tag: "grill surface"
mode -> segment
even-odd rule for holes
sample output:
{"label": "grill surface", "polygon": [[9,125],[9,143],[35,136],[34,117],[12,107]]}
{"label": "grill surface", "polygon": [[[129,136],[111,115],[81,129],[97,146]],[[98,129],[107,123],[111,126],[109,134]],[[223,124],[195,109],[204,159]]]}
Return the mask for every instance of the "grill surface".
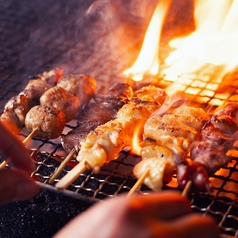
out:
{"label": "grill surface", "polygon": [[[1,82],[0,95],[0,107],[1,111],[8,100],[22,90],[28,81],[28,77],[56,67],[61,67],[68,73],[84,73],[93,76],[99,84],[106,83],[111,80],[119,81],[123,79],[120,73],[136,56],[143,34],[148,19],[144,17],[139,17],[128,13],[128,19],[124,19],[125,10],[121,9],[113,20],[101,13],[108,13],[112,18],[113,5],[106,6],[94,4],[89,15],[84,12],[93,1],[58,1],[56,5],[54,0],[44,1],[6,1],[0,0],[1,5],[0,14],[0,78]],[[62,160],[68,154],[62,149],[59,139],[48,141],[34,138],[28,146],[35,161],[35,169],[32,175],[43,187],[55,193],[59,193],[86,201],[93,202],[125,192],[128,192],[136,181],[132,174],[133,167],[141,158],[132,156],[126,151],[122,151],[118,159],[102,167],[100,174],[96,175],[86,170],[67,190],[59,191],[48,183],[49,178],[59,165]],[[238,237],[238,206],[237,202],[238,196],[238,161],[232,161],[229,165],[221,170],[213,179],[214,190],[212,194],[189,194],[193,209],[206,215],[212,215],[217,221],[223,235]],[[175,86],[183,89],[181,95],[186,96],[193,105],[213,109],[227,101],[236,101],[238,97],[238,80],[235,74],[227,76],[226,84],[220,85],[218,90],[213,90],[217,83],[212,79],[212,73],[207,73],[210,81],[206,82],[198,76],[187,76],[187,80],[178,80]],[[164,80],[162,76],[155,83],[164,89],[174,82]],[[77,125],[74,121],[67,125],[63,133],[66,133]],[[69,171],[74,164],[73,160],[64,170],[59,178]],[[139,191],[143,193],[149,192],[146,187],[142,186]],[[25,129],[21,133],[22,139],[28,135]],[[120,36],[127,29],[129,34]],[[123,4],[128,4],[124,1],[119,2]],[[226,94],[222,89],[226,87]],[[167,188],[178,189],[169,186]],[[166,26],[170,28],[171,24]]]}

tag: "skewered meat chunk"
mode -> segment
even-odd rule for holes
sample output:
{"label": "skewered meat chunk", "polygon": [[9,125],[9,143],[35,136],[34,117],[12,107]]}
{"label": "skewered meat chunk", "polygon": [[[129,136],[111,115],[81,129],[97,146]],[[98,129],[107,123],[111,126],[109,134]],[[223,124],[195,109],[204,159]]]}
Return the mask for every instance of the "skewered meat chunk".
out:
{"label": "skewered meat chunk", "polygon": [[65,115],[66,122],[70,121],[76,117],[79,111],[80,104],[80,100],[76,97],[64,89],[58,86],[54,86],[48,90],[41,96],[40,100],[40,104],[42,105],[46,105],[60,109]]}
{"label": "skewered meat chunk", "polygon": [[16,115],[18,122],[19,126],[22,127],[24,126],[25,117],[27,112],[28,112],[29,108],[29,102],[25,94],[24,93],[20,93],[20,94],[11,98],[6,104],[4,110],[7,111],[11,111]]}
{"label": "skewered meat chunk", "polygon": [[25,117],[30,108],[39,103],[39,99],[42,94],[43,93],[55,84],[56,84],[59,79],[62,75],[63,71],[59,69],[55,69],[48,72],[46,72],[41,75],[37,76],[36,79],[32,79],[28,84],[25,89],[16,96],[13,97],[8,101],[0,118],[1,122],[11,130],[17,133],[21,130],[24,124]]}
{"label": "skewered meat chunk", "polygon": [[57,108],[52,107],[47,105],[37,105],[30,109],[26,116],[25,123],[26,128],[30,131],[31,131],[36,128],[38,128],[38,130],[36,136],[37,137],[49,139],[53,139],[59,137],[63,130],[66,122],[64,113],[60,110]]}
{"label": "skewered meat chunk", "polygon": [[159,145],[155,141],[151,140],[153,141],[142,142],[148,144],[146,145],[142,145],[141,156],[143,159],[134,168],[133,172],[136,178],[140,178],[146,171],[149,167],[149,172],[144,181],[144,185],[145,184],[154,191],[162,190],[161,189],[164,183],[168,183],[170,181],[171,177],[173,174],[175,169],[175,165],[173,156],[173,152],[167,148]]}
{"label": "skewered meat chunk", "polygon": [[45,72],[44,72],[41,74],[37,76],[37,79],[45,80],[45,81],[53,86],[55,86],[59,81],[62,78],[64,71],[62,68],[55,68],[55,69]]}
{"label": "skewered meat chunk", "polygon": [[52,85],[48,83],[44,80],[38,79],[39,80],[34,80],[34,79],[29,81],[24,91],[24,93],[26,96],[29,102],[31,108],[32,107],[38,104],[39,104],[39,100],[40,98],[43,94],[45,92],[52,87]]}
{"label": "skewered meat chunk", "polygon": [[78,122],[78,127],[72,130],[66,135],[61,135],[61,142],[64,149],[69,152],[74,148],[79,152],[80,146],[80,142],[83,141],[89,132],[93,130],[98,126],[103,124],[115,118],[118,111],[121,107],[131,99],[133,95],[133,91],[131,87],[127,84],[121,83],[111,83],[108,87],[104,87],[99,89],[95,97],[96,102],[91,103],[82,110],[80,112],[77,118]]}
{"label": "skewered meat chunk", "polygon": [[191,142],[195,140],[199,131],[202,126],[209,118],[205,111],[201,109],[185,106],[174,109],[170,114],[166,114],[159,116],[156,112],[148,119],[144,126],[144,140],[141,144],[141,154],[142,160],[134,168],[133,173],[139,179],[146,170],[150,171],[144,182],[147,186],[153,190],[160,190],[165,182],[169,182],[177,165],[183,163],[186,159],[187,151]]}
{"label": "skewered meat chunk", "polygon": [[116,114],[119,109],[119,104],[111,102],[105,103],[107,102],[103,103],[93,103],[91,104],[82,111],[77,119],[78,119],[78,127],[72,130],[66,135],[62,135],[61,138],[61,142],[63,146],[64,149],[69,152],[74,148],[78,151],[80,150],[80,142],[84,140],[87,135],[98,126],[107,122],[113,119],[114,119]]}
{"label": "skewered meat chunk", "polygon": [[18,133],[21,128],[21,126],[17,117],[15,113],[13,112],[15,111],[9,110],[4,110],[4,111],[1,115],[1,121],[8,129],[14,133]]}
{"label": "skewered meat chunk", "polygon": [[133,97],[134,93],[130,85],[129,85],[125,83],[118,83],[112,82],[114,83],[111,83],[99,88],[96,93],[94,98],[97,103],[107,103],[111,102],[122,105],[128,101],[128,99],[130,99]]}
{"label": "skewered meat chunk", "polygon": [[[89,133],[84,142],[81,142],[81,149],[77,157],[77,161],[86,161],[86,165],[88,169],[92,169],[95,173],[99,172],[100,168],[103,164],[108,162],[117,158],[120,152],[123,148],[127,146],[131,146],[135,127],[138,126],[143,126],[143,125],[151,114],[157,110],[161,105],[160,103],[164,101],[167,96],[163,90],[157,88],[158,93],[162,97],[156,97],[157,101],[152,98],[148,101],[142,101],[139,97],[135,97],[120,109],[117,114],[116,119],[110,121],[98,127],[93,131]],[[153,86],[143,88],[148,92],[151,90],[155,90]]]}
{"label": "skewered meat chunk", "polygon": [[[182,188],[184,187],[188,181],[192,179],[194,188],[202,190],[207,190],[210,186],[209,180],[208,178],[223,166],[227,164],[233,158],[226,154],[228,150],[232,147],[234,142],[237,138],[238,122],[238,103],[234,102],[233,103],[229,103],[223,107],[218,109],[213,115],[209,121],[203,126],[201,130],[200,137],[190,145],[191,163],[186,164],[182,164],[178,169],[179,173],[179,180]],[[193,170],[193,174],[189,171]]]}
{"label": "skewered meat chunk", "polygon": [[82,106],[88,103],[95,93],[96,89],[96,82],[92,77],[82,74],[75,75],[73,74],[69,74],[62,77],[62,79],[58,82],[57,86],[61,87],[75,96],[80,100]]}

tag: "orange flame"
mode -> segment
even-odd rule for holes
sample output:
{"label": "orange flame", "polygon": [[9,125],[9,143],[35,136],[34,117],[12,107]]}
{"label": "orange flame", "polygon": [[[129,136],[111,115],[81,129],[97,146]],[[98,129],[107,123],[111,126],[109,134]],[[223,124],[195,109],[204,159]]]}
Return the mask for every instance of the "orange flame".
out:
{"label": "orange flame", "polygon": [[159,71],[159,45],[161,32],[166,14],[172,0],[161,0],[155,10],[150,23],[148,27],[140,53],[136,61],[132,67],[122,72],[127,76],[131,78],[136,81],[141,81],[146,74],[153,75],[157,75]]}
{"label": "orange flame", "polygon": [[140,156],[141,154],[141,148],[140,143],[142,140],[143,126],[143,122],[142,122],[138,124],[134,130],[134,132],[131,145],[131,151],[130,149],[131,154]]}
{"label": "orange flame", "polygon": [[[158,3],[146,33],[141,51],[136,61],[132,67],[124,71],[124,74],[136,81],[142,80],[145,75],[156,75],[159,73],[166,80],[175,82],[190,79],[194,80],[198,77],[205,82],[211,81],[216,84],[216,91],[224,76],[228,73],[234,71],[238,64],[238,24],[238,0],[195,0],[194,7],[194,20],[196,29],[189,35],[171,40],[169,44],[172,50],[165,60],[163,65],[159,65],[159,48],[161,36],[161,31],[171,2],[165,0]],[[183,90],[176,85],[172,85],[167,89],[171,94],[170,88],[176,91]]]}

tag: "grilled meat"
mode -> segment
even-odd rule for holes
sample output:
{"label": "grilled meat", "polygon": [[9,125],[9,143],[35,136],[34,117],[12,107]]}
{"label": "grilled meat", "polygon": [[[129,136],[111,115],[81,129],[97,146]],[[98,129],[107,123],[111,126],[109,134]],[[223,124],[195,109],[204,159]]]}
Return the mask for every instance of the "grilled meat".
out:
{"label": "grilled meat", "polygon": [[65,115],[66,122],[68,122],[75,118],[79,112],[80,102],[80,100],[72,94],[64,89],[58,86],[54,86],[45,92],[40,98],[40,104],[42,105],[46,105],[60,109]]}
{"label": "grilled meat", "polygon": [[150,172],[144,182],[147,186],[153,190],[159,190],[162,188],[163,184],[169,182],[177,165],[183,163],[186,159],[187,151],[191,142],[195,140],[199,131],[202,126],[210,117],[201,109],[186,106],[182,106],[172,111],[170,114],[165,114],[160,116],[156,114],[148,119],[144,126],[144,140],[141,144],[141,154],[142,160],[135,167],[133,171],[136,177],[139,179],[148,168]]}
{"label": "grilled meat", "polygon": [[[62,78],[63,74],[63,70],[58,68],[44,73],[35,77],[35,79],[31,79],[23,91],[16,96],[12,97],[7,103],[2,114],[0,119],[2,123],[10,129],[17,133],[22,129],[25,124],[25,119],[26,115],[31,108],[40,103],[45,104],[52,106],[57,107],[65,113],[65,117],[67,121],[69,121],[77,116],[80,107],[83,107],[93,96],[95,92],[96,83],[94,79],[88,76],[84,75],[72,75],[74,74],[67,75]],[[71,92],[74,94],[73,96]]]}
{"label": "grilled meat", "polygon": [[63,146],[66,151],[70,152],[74,147],[78,152],[80,148],[80,142],[85,139],[86,135],[93,130],[98,126],[116,118],[115,117],[118,111],[128,100],[132,98],[133,92],[131,88],[128,84],[118,83],[113,83],[108,86],[110,87],[105,87],[100,89],[95,96],[95,102],[91,103],[80,112],[77,118],[78,122],[78,127],[72,130],[66,135],[61,135],[61,141]]}
{"label": "grilled meat", "polygon": [[38,76],[34,79],[30,80],[28,84],[25,89],[16,96],[12,97],[7,103],[2,114],[0,119],[2,123],[10,129],[16,132],[20,131],[24,125],[25,117],[30,108],[39,103],[39,97],[47,90],[53,85],[57,83],[62,74],[62,70],[56,69],[51,71],[43,73],[43,74]]}
{"label": "grilled meat", "polygon": [[[77,160],[86,162],[88,169],[92,169],[96,173],[100,172],[100,167],[104,164],[108,162],[117,158],[120,152],[124,147],[132,145],[132,141],[134,130],[137,126],[141,126],[145,123],[149,116],[159,108],[164,101],[167,96],[165,92],[162,90],[153,86],[143,88],[135,97],[122,107],[118,112],[115,119],[97,127],[95,130],[90,132],[86,137],[85,141],[81,142],[81,148],[77,156]],[[140,92],[143,92],[144,89],[148,94],[150,91],[157,91],[157,95],[155,95],[147,101],[141,100],[140,96]]]}
{"label": "grilled meat", "polygon": [[85,106],[90,100],[94,95],[96,90],[96,82],[92,77],[82,74],[75,75],[73,74],[69,74],[64,76],[63,76],[58,83],[57,86],[61,87],[75,96],[80,100],[81,105]]}
{"label": "grilled meat", "polygon": [[[226,154],[228,150],[232,148],[234,142],[237,138],[238,120],[238,103],[233,102],[228,104],[216,111],[209,121],[203,126],[201,130],[199,139],[193,142],[190,146],[190,150],[191,162],[189,163],[181,164],[178,168],[178,176],[181,188],[182,186],[183,188],[190,179],[193,183],[194,188],[201,190],[208,190],[211,186],[208,178],[223,166],[227,164],[232,158]],[[193,173],[189,172],[193,170]]]}
{"label": "grilled meat", "polygon": [[25,125],[28,130],[31,131],[36,128],[38,128],[37,134],[35,136],[37,137],[49,139],[53,139],[59,137],[63,130],[65,126],[66,121],[65,119],[65,115],[62,111],[57,108],[52,107],[47,105],[37,105],[32,108],[29,111],[26,116],[25,121]]}

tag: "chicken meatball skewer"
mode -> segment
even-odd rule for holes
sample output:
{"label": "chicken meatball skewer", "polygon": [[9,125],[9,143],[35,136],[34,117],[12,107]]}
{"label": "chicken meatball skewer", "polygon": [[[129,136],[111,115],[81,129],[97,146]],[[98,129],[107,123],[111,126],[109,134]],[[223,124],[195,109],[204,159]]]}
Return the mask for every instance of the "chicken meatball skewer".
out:
{"label": "chicken meatball skewer", "polygon": [[23,91],[16,96],[12,97],[6,104],[0,118],[1,121],[8,129],[17,133],[24,127],[25,123],[25,118],[27,113],[31,108],[39,103],[39,99],[43,93],[49,89],[57,83],[62,76],[63,72],[61,69],[55,69],[48,72],[43,73],[43,74],[36,77],[36,79],[31,79]]}
{"label": "chicken meatball skewer", "polygon": [[61,189],[66,188],[79,177],[78,176],[87,169],[91,169],[95,173],[99,172],[101,166],[117,158],[122,149],[127,146],[131,146],[135,127],[144,124],[149,116],[159,108],[167,96],[164,90],[162,90],[153,86],[147,86],[135,93],[135,97],[126,104],[119,110],[115,119],[97,127],[96,129],[88,134],[85,141],[81,142],[81,148],[77,156],[79,163],[60,180],[56,185],[56,187]]}

